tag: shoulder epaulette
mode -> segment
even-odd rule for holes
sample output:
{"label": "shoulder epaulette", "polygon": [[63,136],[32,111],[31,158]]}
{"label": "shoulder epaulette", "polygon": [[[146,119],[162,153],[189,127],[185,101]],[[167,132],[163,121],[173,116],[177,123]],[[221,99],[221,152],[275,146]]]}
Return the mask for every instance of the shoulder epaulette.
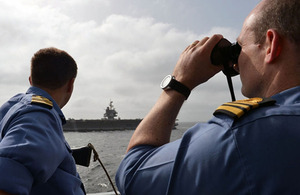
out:
{"label": "shoulder epaulette", "polygon": [[35,95],[32,96],[31,104],[39,105],[50,109],[54,106],[53,105],[52,101],[47,98],[41,96]]}
{"label": "shoulder epaulette", "polygon": [[229,116],[232,118],[237,119],[244,115],[247,112],[256,108],[263,106],[269,106],[275,104],[276,100],[269,98],[251,98],[249,99],[239,100],[237,101],[226,103],[218,107],[216,111],[213,113],[215,116],[219,114],[224,114]]}

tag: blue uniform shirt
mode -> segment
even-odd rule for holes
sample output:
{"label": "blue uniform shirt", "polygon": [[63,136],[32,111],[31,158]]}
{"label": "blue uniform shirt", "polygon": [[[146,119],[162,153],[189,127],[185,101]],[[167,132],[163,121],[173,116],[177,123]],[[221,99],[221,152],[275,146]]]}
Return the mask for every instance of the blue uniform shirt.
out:
{"label": "blue uniform shirt", "polygon": [[217,115],[207,123],[201,123],[197,124],[186,132],[181,139],[164,145],[160,147],[155,147],[143,145],[132,148],[122,161],[116,176],[116,183],[122,195],[194,195],[203,194],[207,195],[258,194],[300,194],[300,87],[296,87],[271,97],[277,101],[275,105],[256,108],[236,120],[224,114]]}
{"label": "blue uniform shirt", "polygon": [[[12,194],[24,195],[28,194],[33,195],[80,195],[84,194],[83,186],[76,169],[76,165],[71,153],[71,150],[63,135],[62,123],[65,123],[64,115],[58,106],[48,93],[36,87],[30,87],[26,94],[18,94],[12,98],[0,108],[0,164],[0,189]],[[41,96],[47,98],[45,102],[32,101],[35,95]]]}

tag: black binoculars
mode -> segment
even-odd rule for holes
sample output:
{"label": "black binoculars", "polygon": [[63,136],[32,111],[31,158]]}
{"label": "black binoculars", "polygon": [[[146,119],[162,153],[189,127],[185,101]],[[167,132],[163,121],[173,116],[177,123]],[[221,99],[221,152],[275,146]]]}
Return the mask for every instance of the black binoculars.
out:
{"label": "black binoculars", "polygon": [[232,101],[235,101],[235,98],[233,86],[231,77],[239,74],[233,67],[234,64],[238,63],[238,59],[241,51],[241,46],[237,43],[232,43],[230,42],[226,39],[222,38],[216,45],[213,49],[210,57],[211,59],[211,63],[218,66],[221,65],[224,67],[223,72],[226,76],[231,96]]}
{"label": "black binoculars", "polygon": [[226,39],[222,38],[216,45],[213,49],[210,58],[211,56],[211,63],[214,65],[223,65],[224,68],[223,73],[227,76],[231,76],[231,77],[239,74],[238,72],[234,70],[233,65],[237,63],[238,62],[238,58],[241,51],[241,46],[237,43],[232,43],[230,42]]}

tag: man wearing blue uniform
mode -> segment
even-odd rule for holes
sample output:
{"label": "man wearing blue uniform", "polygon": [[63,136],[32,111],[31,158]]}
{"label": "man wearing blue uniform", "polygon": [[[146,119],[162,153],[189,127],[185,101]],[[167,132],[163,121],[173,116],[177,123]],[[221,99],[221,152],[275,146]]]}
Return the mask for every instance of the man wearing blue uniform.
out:
{"label": "man wearing blue uniform", "polygon": [[64,137],[62,126],[66,121],[61,109],[68,102],[73,90],[74,81],[77,74],[77,65],[73,58],[66,52],[55,48],[46,48],[38,51],[33,57],[31,61],[31,74],[29,79],[31,86],[25,94],[18,94],[5,103],[0,109],[0,125],[1,129],[0,133],[0,194],[27,195],[25,194],[35,195],[81,195],[85,194],[83,185],[77,172],[75,162],[72,156],[71,150]]}
{"label": "man wearing blue uniform", "polygon": [[247,17],[237,41],[241,48],[238,60],[234,67],[240,74],[242,85],[242,94],[251,99],[223,104],[214,113],[214,117],[206,123],[199,123],[184,133],[182,139],[169,143],[171,130],[181,106],[188,97],[190,90],[205,82],[221,70],[221,67],[211,65],[210,55],[215,45],[221,40],[222,36],[217,35],[194,42],[183,51],[176,65],[172,75],[165,78],[162,83],[164,90],[154,106],[135,131],[129,143],[127,153],[118,170],[116,177],[116,183],[122,195],[194,195],[198,194],[215,195],[226,194],[230,195],[257,194],[300,194],[300,102],[300,22],[300,0],[263,0]]}

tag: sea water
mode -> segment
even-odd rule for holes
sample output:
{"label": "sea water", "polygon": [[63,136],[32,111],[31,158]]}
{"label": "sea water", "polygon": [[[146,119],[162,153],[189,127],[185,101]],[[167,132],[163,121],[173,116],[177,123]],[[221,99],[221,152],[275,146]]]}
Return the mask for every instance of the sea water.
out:
{"label": "sea water", "polygon": [[[65,132],[65,137],[71,148],[75,148],[88,145],[88,142],[92,144],[96,150],[110,177],[115,186],[115,174],[122,159],[124,158],[127,146],[132,135],[135,130],[125,130],[123,131],[105,131],[80,133],[78,132]],[[93,160],[93,156],[92,154],[90,165],[89,167],[77,166],[77,169],[85,186],[87,193],[92,193],[114,191],[103,169],[98,161],[94,162]],[[190,127],[196,123],[186,123],[180,122],[176,129],[172,131],[171,141],[175,140],[181,137],[186,130]]]}

